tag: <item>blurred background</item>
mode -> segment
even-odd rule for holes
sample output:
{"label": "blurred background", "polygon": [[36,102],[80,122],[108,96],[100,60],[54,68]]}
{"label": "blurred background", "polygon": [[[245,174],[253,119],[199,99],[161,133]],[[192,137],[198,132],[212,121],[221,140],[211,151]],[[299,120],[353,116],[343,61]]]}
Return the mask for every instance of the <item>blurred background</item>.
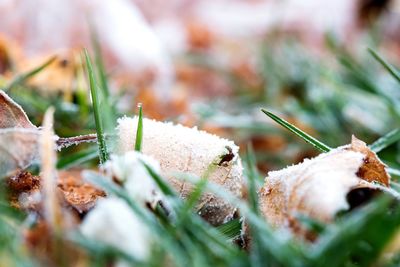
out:
{"label": "blurred background", "polygon": [[[94,132],[94,123],[89,102],[89,94],[82,58],[83,48],[87,48],[96,58],[96,64],[105,66],[109,102],[119,116],[135,114],[137,103],[142,102],[145,116],[161,120],[171,120],[189,126],[197,126],[201,129],[235,140],[245,152],[248,143],[253,146],[262,172],[298,162],[317,153],[313,148],[277,125],[260,112],[260,108],[267,108],[332,147],[349,143],[352,134],[369,143],[400,126],[400,83],[369,53],[369,47],[394,66],[398,66],[400,62],[400,0],[394,0],[274,0],[42,0],[0,0],[0,86],[8,88],[8,93],[25,108],[29,116],[35,123],[40,124],[44,112],[49,105],[56,105],[56,131],[61,137]],[[57,58],[50,65],[25,82],[11,87],[6,87],[19,75],[38,67],[55,54]],[[399,147],[393,144],[381,154],[390,167],[400,167]]]}

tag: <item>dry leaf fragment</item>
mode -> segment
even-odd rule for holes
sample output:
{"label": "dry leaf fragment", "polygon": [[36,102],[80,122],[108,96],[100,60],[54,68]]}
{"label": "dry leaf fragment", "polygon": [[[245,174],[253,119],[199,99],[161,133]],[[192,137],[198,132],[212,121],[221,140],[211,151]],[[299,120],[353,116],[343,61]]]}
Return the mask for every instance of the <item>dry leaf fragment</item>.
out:
{"label": "dry leaf fragment", "polygon": [[342,211],[348,211],[369,201],[372,197],[381,192],[386,192],[397,197],[397,193],[387,187],[390,177],[383,164],[371,150],[361,141],[353,137],[351,144],[334,149],[327,153],[322,154],[312,159],[307,159],[301,163],[282,170],[270,172],[262,189],[259,194],[260,209],[269,223],[276,227],[281,227],[289,229],[297,235],[304,236],[308,234],[301,226],[297,218],[301,214],[321,222],[329,223],[333,221],[336,215]]}
{"label": "dry leaf fragment", "polygon": [[105,196],[105,193],[101,190],[84,181],[79,170],[74,170],[72,171],[63,171],[59,172],[58,188],[59,188],[64,196],[66,203],[71,206],[79,212],[77,213],[84,213],[90,210],[95,205],[97,200]]}
{"label": "dry leaf fragment", "polygon": [[0,90],[0,128],[17,128],[36,129],[37,127],[31,123],[23,109],[7,95],[4,91]]}
{"label": "dry leaf fragment", "polygon": [[[161,168],[161,174],[168,179],[171,184],[180,194],[182,198],[186,198],[192,189],[192,185],[176,178],[176,173],[187,173],[199,177],[204,177],[210,169],[213,169],[208,176],[209,181],[223,186],[237,196],[241,196],[242,186],[242,167],[240,158],[238,154],[239,149],[233,142],[194,128],[190,128],[170,123],[165,123],[148,119],[143,119],[143,133],[142,150],[143,154],[150,156],[159,161]],[[200,215],[212,224],[216,225],[220,224],[229,219],[234,215],[236,209],[225,201],[211,194],[206,193],[202,197],[199,203],[196,207]],[[119,148],[119,152],[123,153],[134,150],[136,131],[138,121],[138,117],[130,118],[125,117],[118,120]]]}
{"label": "dry leaf fragment", "polygon": [[385,170],[385,166],[380,160],[374,152],[370,150],[364,142],[358,139],[354,136],[352,136],[352,141],[350,146],[350,150],[354,151],[359,152],[365,155],[362,166],[360,168],[357,173],[359,177],[369,182],[376,182],[384,185],[389,187],[390,178],[389,174]]}
{"label": "dry leaf fragment", "polygon": [[[20,171],[25,169],[38,159],[39,152],[38,147],[39,137],[42,131],[42,130],[31,123],[23,109],[4,92],[5,91],[0,90],[0,178],[12,175]],[[95,135],[91,134],[66,138],[60,138],[53,133],[52,140],[53,138],[59,150],[73,145],[77,145],[84,142],[93,142],[97,140]]]}
{"label": "dry leaf fragment", "polygon": [[53,121],[54,108],[50,107],[45,113],[43,125],[43,131],[41,131],[40,139],[40,148],[39,150],[41,165],[42,190],[44,211],[45,218],[47,222],[53,229],[51,230],[59,230],[61,226],[61,208],[57,197],[56,190],[57,171],[56,170],[56,145],[54,140]]}
{"label": "dry leaf fragment", "polygon": [[38,145],[39,131],[35,129],[11,128],[6,129],[0,129],[0,177],[4,177],[9,176],[16,173],[17,171],[26,169],[30,165],[37,159],[38,155]]}
{"label": "dry leaf fragment", "polygon": [[20,172],[15,175],[8,178],[6,182],[8,187],[9,193],[10,204],[14,207],[20,209],[38,210],[40,199],[40,178],[37,176],[35,176],[28,172]]}

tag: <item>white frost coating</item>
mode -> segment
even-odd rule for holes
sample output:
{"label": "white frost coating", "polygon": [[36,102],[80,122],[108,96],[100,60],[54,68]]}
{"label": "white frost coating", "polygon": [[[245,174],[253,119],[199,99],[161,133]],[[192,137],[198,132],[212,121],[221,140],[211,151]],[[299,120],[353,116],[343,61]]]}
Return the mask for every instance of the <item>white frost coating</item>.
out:
{"label": "white frost coating", "polygon": [[[239,147],[230,141],[194,128],[190,128],[170,123],[165,123],[148,119],[143,119],[143,133],[142,152],[146,155],[151,156],[160,162],[161,169],[161,173],[168,178],[173,187],[178,191],[183,198],[187,196],[191,187],[187,184],[175,178],[173,174],[180,173],[189,173],[198,177],[202,177],[213,163],[216,168],[207,179],[217,184],[222,185],[237,196],[241,196],[242,180],[242,168],[241,161],[238,154]],[[118,152],[123,153],[134,150],[136,132],[138,121],[137,117],[131,118],[126,117],[118,119],[118,127],[119,141]],[[203,204],[197,207],[202,207],[206,209],[212,207],[214,210],[219,209],[218,214],[214,214],[214,212],[209,209],[203,212],[203,216],[212,217],[209,221],[218,221],[216,224],[220,223],[229,216],[232,216],[234,209],[226,205],[222,200],[217,198],[210,194],[206,194],[199,202]],[[222,156],[228,154],[227,147],[231,148],[234,157],[233,159],[217,166]],[[207,215],[204,213],[211,213]]]}
{"label": "white frost coating", "polygon": [[130,151],[122,155],[112,155],[111,160],[105,163],[104,168],[107,176],[114,178],[121,182],[128,193],[134,200],[144,203],[156,204],[161,197],[156,184],[143,164],[144,163],[151,167],[156,172],[160,171],[159,163],[150,157],[134,151]]}
{"label": "white frost coating", "polygon": [[322,154],[315,158],[311,159],[306,159],[303,163],[295,165],[279,171],[270,172],[266,180],[266,184],[261,192],[261,209],[268,220],[275,226],[289,226],[290,220],[294,218],[297,214],[301,213],[323,221],[330,221],[337,212],[348,209],[349,205],[346,200],[346,196],[350,189],[361,185],[366,182],[359,178],[356,174],[363,162],[364,154],[339,147],[327,153]]}
{"label": "white frost coating", "polygon": [[151,246],[153,239],[151,233],[147,227],[136,215],[124,201],[116,198],[111,197],[106,199],[102,199],[98,201],[95,207],[85,218],[80,227],[80,229],[83,235],[88,238],[115,247],[136,258],[142,260],[147,259],[150,254]]}

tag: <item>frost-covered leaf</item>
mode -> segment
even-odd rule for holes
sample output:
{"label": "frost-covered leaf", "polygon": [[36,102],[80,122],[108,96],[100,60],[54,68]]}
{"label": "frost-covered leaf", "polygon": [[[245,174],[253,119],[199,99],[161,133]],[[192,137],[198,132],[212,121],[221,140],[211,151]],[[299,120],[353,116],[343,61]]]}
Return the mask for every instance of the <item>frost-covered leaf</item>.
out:
{"label": "frost-covered leaf", "polygon": [[[12,174],[19,170],[23,170],[33,163],[38,158],[38,150],[39,136],[42,130],[32,124],[21,106],[19,105],[7,95],[4,91],[0,90],[0,177],[4,177]],[[86,142],[95,142],[97,139],[95,135],[87,135],[65,138],[60,138],[54,134],[54,138],[58,150],[74,145],[77,145]]]}
{"label": "frost-covered leaf", "polygon": [[0,128],[25,128],[32,129],[37,128],[30,121],[27,116],[23,109],[7,95],[4,91],[0,90]]}
{"label": "frost-covered leaf", "polygon": [[26,168],[36,160],[38,156],[38,146],[39,130],[35,129],[7,128],[9,129],[0,129],[0,176],[3,177],[10,175],[19,170],[22,170]]}
{"label": "frost-covered leaf", "polygon": [[[178,125],[143,118],[143,128],[141,152],[146,155],[150,156],[159,161],[161,169],[161,175],[167,178],[174,189],[179,193],[182,198],[186,199],[190,194],[193,189],[193,185],[189,183],[177,178],[177,174],[181,173],[185,173],[199,177],[207,178],[210,181],[223,186],[237,196],[241,196],[243,179],[241,160],[239,156],[239,147],[235,145],[232,141],[201,131],[196,128],[190,128]],[[213,225],[219,225],[231,218],[237,209],[222,199],[212,194],[206,193],[201,197],[199,202],[195,208],[199,213],[204,218]],[[118,152],[123,153],[134,150],[138,123],[138,117],[130,118],[125,117],[118,120],[118,133],[119,137]]]}
{"label": "frost-covered leaf", "polygon": [[353,151],[360,152],[365,155],[363,163],[357,173],[359,177],[369,182],[375,182],[389,186],[390,179],[389,175],[385,169],[386,166],[384,164],[371,149],[368,148],[366,144],[362,141],[353,136],[350,149]]}
{"label": "frost-covered leaf", "polygon": [[277,227],[286,227],[298,235],[313,239],[303,227],[298,219],[300,214],[324,223],[332,223],[338,214],[350,211],[368,202],[377,195],[383,192],[399,197],[397,193],[388,188],[390,177],[383,164],[373,152],[367,147],[365,143],[353,137],[351,144],[333,149],[329,153],[324,153],[312,159],[307,159],[301,163],[282,170],[270,172],[263,187],[260,192],[259,198],[260,208],[265,218],[273,225]]}

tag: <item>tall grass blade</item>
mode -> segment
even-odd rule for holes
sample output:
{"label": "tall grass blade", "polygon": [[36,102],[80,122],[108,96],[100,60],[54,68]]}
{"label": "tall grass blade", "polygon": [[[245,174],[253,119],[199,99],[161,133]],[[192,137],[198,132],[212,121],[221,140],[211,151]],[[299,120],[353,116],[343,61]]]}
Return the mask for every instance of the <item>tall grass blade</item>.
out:
{"label": "tall grass blade", "polygon": [[99,42],[98,37],[94,29],[92,29],[91,32],[92,43],[95,55],[95,62],[101,90],[102,90],[104,96],[107,98],[111,95],[110,94],[107,75],[106,72],[104,65],[101,46]]}
{"label": "tall grass blade", "polygon": [[63,157],[59,158],[58,162],[57,163],[57,169],[66,169],[80,165],[85,163],[96,158],[97,158],[98,154],[97,150],[95,146],[92,146],[88,148],[77,152],[70,155],[67,155]]}
{"label": "tall grass blade", "polygon": [[392,76],[395,79],[400,83],[400,74],[392,65],[387,62],[374,51],[373,49],[369,48],[368,49],[369,53],[387,70]]}
{"label": "tall grass blade", "polygon": [[101,119],[100,110],[100,104],[98,92],[99,90],[95,78],[91,61],[90,56],[85,48],[84,53],[89,80],[90,90],[92,99],[94,115],[95,120],[98,143],[100,163],[103,164],[108,160],[109,156],[104,132],[103,123]]}
{"label": "tall grass blade", "polygon": [[[115,127],[116,117],[117,111],[115,107],[112,102],[109,85],[108,79],[102,55],[102,51],[101,46],[96,33],[94,29],[91,29],[91,34],[92,44],[94,52],[95,72],[97,78],[99,89],[100,89],[98,93],[103,112],[103,118],[104,128],[105,132],[110,133],[114,131]],[[110,142],[113,140],[107,140],[110,147],[114,145]]]}
{"label": "tall grass blade", "polygon": [[352,262],[359,266],[370,266],[375,261],[377,257],[396,231],[400,220],[400,207],[398,202],[387,196],[384,196],[377,200],[360,209],[355,211],[337,225],[329,226],[325,232],[314,246],[314,252],[310,253],[311,257],[316,262],[311,266],[343,266],[343,262]]}
{"label": "tall grass blade", "polygon": [[319,150],[323,152],[327,152],[333,149],[313,137],[304,132],[295,126],[291,124],[285,120],[280,118],[272,113],[264,109],[261,109],[263,113],[264,113],[269,117],[282,126],[298,136],[304,140],[308,143],[312,145]]}
{"label": "tall grass blade", "polygon": [[138,104],[139,111],[138,118],[138,122],[136,135],[135,144],[135,151],[139,151],[140,152],[142,147],[143,133],[143,118],[142,105],[140,104]]}
{"label": "tall grass blade", "polygon": [[377,140],[369,146],[371,150],[377,153],[381,151],[392,144],[400,140],[400,128],[398,128],[391,131],[382,137]]}
{"label": "tall grass blade", "polygon": [[242,227],[242,223],[240,219],[237,218],[232,220],[217,227],[217,230],[221,232],[220,233],[227,237],[227,239],[232,239],[236,238],[240,235]]}
{"label": "tall grass blade", "polygon": [[400,177],[400,170],[392,168],[388,167],[390,168],[386,168],[387,171],[390,175]]}
{"label": "tall grass blade", "polygon": [[250,206],[256,214],[259,214],[258,205],[258,198],[256,185],[256,181],[259,179],[257,170],[256,169],[256,162],[254,152],[252,146],[249,145],[247,150],[247,154],[245,159],[246,161],[246,169],[247,182]]}
{"label": "tall grass blade", "polygon": [[149,165],[144,162],[142,162],[147,171],[154,180],[162,192],[167,196],[173,196],[177,197],[177,194],[168,183],[165,182],[163,178],[156,173]]}

